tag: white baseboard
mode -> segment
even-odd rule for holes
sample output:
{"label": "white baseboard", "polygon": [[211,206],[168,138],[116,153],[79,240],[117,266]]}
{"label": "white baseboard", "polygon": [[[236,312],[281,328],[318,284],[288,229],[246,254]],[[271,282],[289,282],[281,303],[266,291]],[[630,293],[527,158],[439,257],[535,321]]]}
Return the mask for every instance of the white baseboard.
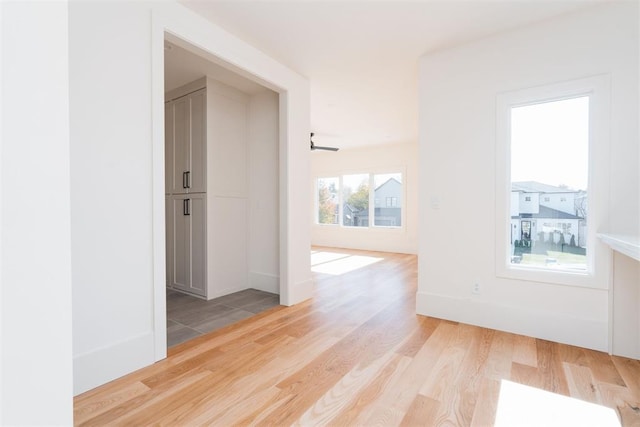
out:
{"label": "white baseboard", "polygon": [[470,324],[479,326],[577,346],[606,352],[608,348],[608,329],[606,320],[600,321],[569,316],[560,313],[546,312],[539,310],[499,305],[489,301],[470,298],[466,299],[420,292],[417,295],[416,310],[417,314]]}
{"label": "white baseboard", "polygon": [[274,275],[266,273],[254,272],[249,272],[249,287],[255,289],[276,294],[280,294],[280,281],[279,276]]}
{"label": "white baseboard", "polygon": [[206,299],[209,300],[228,295],[237,292],[248,289],[249,287],[244,284],[243,285],[235,286],[213,291],[210,289]]}
{"label": "white baseboard", "polygon": [[294,305],[304,301],[312,297],[313,295],[313,279],[309,279],[304,281],[296,283],[291,290],[291,294],[288,303],[282,301],[281,297],[281,304],[288,305]]}
{"label": "white baseboard", "polygon": [[80,355],[74,356],[73,364],[74,386],[74,396],[82,393],[139,369],[154,363],[154,343],[153,334],[150,332],[113,345]]}

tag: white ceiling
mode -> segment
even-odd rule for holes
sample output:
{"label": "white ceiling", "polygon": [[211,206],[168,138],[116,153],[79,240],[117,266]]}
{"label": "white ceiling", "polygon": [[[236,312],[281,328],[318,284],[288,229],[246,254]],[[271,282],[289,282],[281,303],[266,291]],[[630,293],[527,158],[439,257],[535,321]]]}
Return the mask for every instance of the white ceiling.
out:
{"label": "white ceiling", "polygon": [[329,142],[342,148],[376,144],[417,142],[418,83],[417,72],[418,59],[423,54],[543,20],[593,5],[596,1],[518,1],[381,1],[211,1],[183,0],[184,5],[268,54],[309,79],[311,86],[311,131],[317,132],[317,144],[325,145]]}

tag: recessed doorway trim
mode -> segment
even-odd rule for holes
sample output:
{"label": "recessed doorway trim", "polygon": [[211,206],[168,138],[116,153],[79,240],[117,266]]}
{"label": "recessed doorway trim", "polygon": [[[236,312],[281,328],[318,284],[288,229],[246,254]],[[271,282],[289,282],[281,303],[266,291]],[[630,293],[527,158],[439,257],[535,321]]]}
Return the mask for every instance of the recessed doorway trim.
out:
{"label": "recessed doorway trim", "polygon": [[290,70],[258,50],[178,4],[160,4],[153,10],[151,19],[152,143],[152,173],[153,211],[152,215],[153,251],[153,310],[154,356],[156,361],[166,358],[165,231],[164,176],[164,37],[184,47],[206,52],[207,58],[259,83],[279,93],[280,103],[279,179],[280,199],[280,302],[284,305],[292,305],[311,297],[312,285],[308,252],[310,245],[310,222],[307,215],[300,215],[311,203],[307,189],[310,173],[308,145],[302,142],[308,140],[309,124],[309,81]]}

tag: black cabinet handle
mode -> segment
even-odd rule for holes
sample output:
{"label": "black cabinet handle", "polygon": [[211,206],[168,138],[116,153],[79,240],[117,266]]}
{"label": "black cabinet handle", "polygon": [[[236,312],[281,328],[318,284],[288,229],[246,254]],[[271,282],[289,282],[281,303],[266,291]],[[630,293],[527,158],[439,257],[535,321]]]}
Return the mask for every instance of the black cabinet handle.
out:
{"label": "black cabinet handle", "polygon": [[183,172],[183,177],[182,183],[184,189],[188,188],[187,176],[188,172]]}
{"label": "black cabinet handle", "polygon": [[190,171],[187,171],[186,174],[186,188],[191,188],[191,184],[190,186],[191,181],[190,176]]}
{"label": "black cabinet handle", "polygon": [[183,215],[188,216],[190,215],[190,199],[184,199],[183,202]]}

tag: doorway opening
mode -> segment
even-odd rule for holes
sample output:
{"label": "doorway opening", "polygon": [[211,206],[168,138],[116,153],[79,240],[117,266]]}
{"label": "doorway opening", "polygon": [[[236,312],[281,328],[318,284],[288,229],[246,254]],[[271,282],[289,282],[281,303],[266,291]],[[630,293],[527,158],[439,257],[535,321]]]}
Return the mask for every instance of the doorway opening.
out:
{"label": "doorway opening", "polygon": [[172,346],[246,318],[279,304],[280,251],[279,210],[279,95],[270,89],[229,69],[222,64],[212,62],[195,47],[169,34],[165,34],[164,63],[165,123],[165,178],[167,347]]}

